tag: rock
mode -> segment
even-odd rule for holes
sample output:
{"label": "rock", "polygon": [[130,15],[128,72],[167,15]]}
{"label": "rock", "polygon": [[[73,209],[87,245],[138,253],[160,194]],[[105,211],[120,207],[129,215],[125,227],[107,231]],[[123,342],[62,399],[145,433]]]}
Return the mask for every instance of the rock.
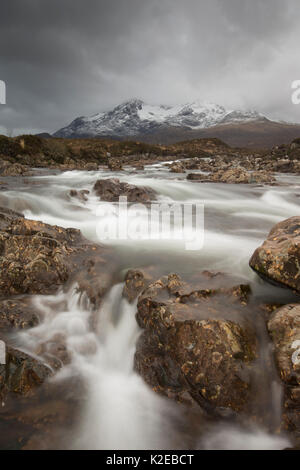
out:
{"label": "rock", "polygon": [[26,166],[22,165],[18,163],[12,163],[14,164],[6,165],[5,166],[0,168],[0,172],[1,176],[17,176],[25,174],[28,170],[29,168]]}
{"label": "rock", "polygon": [[14,329],[23,329],[30,328],[36,326],[39,322],[39,318],[37,312],[35,312],[33,307],[30,302],[30,298],[18,299],[12,299],[0,300],[0,332],[7,331]]}
{"label": "rock", "polygon": [[204,181],[206,179],[204,174],[199,173],[191,173],[187,175],[187,180],[194,181]]}
{"label": "rock", "polygon": [[[300,358],[294,353],[300,349],[300,304],[288,304],[274,312],[271,316],[268,323],[268,329],[274,343],[276,360],[280,374],[281,379],[287,384],[296,386],[300,386]],[[293,355],[295,356],[293,360]]]}
{"label": "rock", "polygon": [[156,267],[147,267],[149,268],[144,268],[140,270],[136,270],[132,269],[127,271],[124,281],[124,286],[122,294],[131,304],[144,289],[150,285],[157,277],[158,272]]}
{"label": "rock", "polygon": [[110,158],[108,161],[108,168],[112,171],[119,171],[123,170],[122,164],[119,160]]}
{"label": "rock", "polygon": [[300,293],[300,269],[299,265],[300,261],[300,217],[296,216],[285,220],[279,223],[273,227],[263,245],[256,249],[250,260],[250,267],[260,276],[264,279],[272,283],[291,288]]}
{"label": "rock", "polygon": [[95,162],[89,162],[84,165],[84,170],[89,171],[97,171],[98,169],[98,164]]}
{"label": "rock", "polygon": [[97,180],[93,188],[96,193],[102,200],[110,202],[118,202],[120,196],[126,196],[128,202],[133,202],[148,203],[156,199],[156,194],[151,188],[134,186],[130,184],[118,181],[119,179],[114,178],[112,179],[105,179]]}
{"label": "rock", "polygon": [[261,171],[252,172],[248,172],[241,168],[231,168],[224,171],[220,170],[215,172],[208,175],[208,179],[213,182],[221,182],[231,184],[250,184],[267,183],[271,183],[276,181],[274,177],[270,173]]}
{"label": "rock", "polygon": [[187,175],[187,179],[192,181],[209,182],[214,182],[232,184],[259,184],[266,183],[270,184],[275,182],[277,180],[269,172],[265,171],[255,171],[251,172],[247,171],[242,168],[228,168],[228,165],[225,165],[225,169],[219,169],[217,166],[216,171],[211,172],[209,175],[205,175],[198,173],[191,173]]}
{"label": "rock", "polygon": [[13,211],[0,208],[0,296],[20,294],[50,294],[55,292],[59,287],[67,282],[77,282],[82,290],[86,291],[93,303],[97,303],[111,285],[112,277],[112,272],[114,268],[114,257],[109,249],[90,243],[82,236],[80,231],[72,228],[65,229],[57,226],[51,226],[38,221],[28,220]]}
{"label": "rock", "polygon": [[175,173],[184,173],[185,171],[184,164],[181,162],[177,162],[170,165],[170,172]]}
{"label": "rock", "polygon": [[75,190],[71,189],[73,190],[70,190],[69,195],[78,199],[83,202],[86,202],[88,200],[87,195],[91,192],[88,190],[78,190],[80,191]]}
{"label": "rock", "polygon": [[0,397],[3,402],[7,394],[10,393],[15,393],[27,396],[33,393],[35,388],[43,383],[46,379],[52,375],[51,369],[47,366],[23,352],[7,346],[6,355],[6,364],[0,364]]}
{"label": "rock", "polygon": [[1,430],[0,437],[0,449],[24,449],[39,450],[52,448],[59,449],[66,448],[66,436],[74,430],[74,426],[78,425],[78,420],[85,401],[87,392],[84,386],[83,382],[79,376],[63,378],[58,381],[45,381],[41,385],[31,389],[30,395],[23,395],[19,393],[8,393],[5,398],[5,404],[0,409]]}
{"label": "rock", "polygon": [[276,311],[271,317],[268,323],[268,329],[273,341],[275,350],[275,357],[280,377],[284,384],[283,424],[283,428],[288,431],[293,432],[296,439],[300,440],[300,304],[289,304]]}
{"label": "rock", "polygon": [[137,322],[144,331],[138,340],[135,358],[135,369],[154,390],[180,401],[193,400],[206,410],[213,413],[222,409],[238,411],[246,409],[251,396],[252,372],[251,363],[256,356],[256,343],[255,336],[243,313],[247,307],[247,300],[251,289],[230,276],[217,273],[204,272],[187,283],[175,274],[165,276],[149,286],[140,296],[138,300]]}
{"label": "rock", "polygon": [[144,165],[142,164],[135,164],[134,166],[135,170],[142,171],[144,170]]}

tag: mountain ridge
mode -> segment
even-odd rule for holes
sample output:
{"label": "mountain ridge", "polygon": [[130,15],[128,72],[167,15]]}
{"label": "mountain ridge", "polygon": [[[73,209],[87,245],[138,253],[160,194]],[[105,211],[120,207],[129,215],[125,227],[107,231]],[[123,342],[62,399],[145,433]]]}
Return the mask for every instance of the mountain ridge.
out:
{"label": "mountain ridge", "polygon": [[81,116],[76,118],[68,125],[60,129],[54,133],[54,137],[96,137],[107,136],[118,138],[142,136],[146,136],[172,128],[178,128],[195,131],[203,129],[207,129],[215,126],[243,122],[250,122],[255,121],[264,122],[268,120],[265,116],[255,111],[248,110],[244,111],[240,110],[228,109],[220,105],[212,103],[202,103],[197,101],[180,105],[169,106],[163,105],[150,105],[139,99],[135,98],[124,102],[107,112],[101,112],[89,117]]}

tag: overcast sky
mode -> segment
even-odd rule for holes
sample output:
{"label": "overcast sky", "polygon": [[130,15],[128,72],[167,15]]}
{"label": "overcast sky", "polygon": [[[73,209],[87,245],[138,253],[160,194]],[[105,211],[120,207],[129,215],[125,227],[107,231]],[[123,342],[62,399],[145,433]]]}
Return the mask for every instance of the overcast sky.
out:
{"label": "overcast sky", "polygon": [[154,104],[170,104],[190,102],[194,100],[211,101],[231,107],[255,109],[274,119],[300,122],[300,106],[291,104],[291,82],[300,78],[300,0],[47,0],[2,0],[0,8],[0,78],[7,83],[7,106],[0,105],[0,125],[10,133],[47,131],[52,132],[69,123],[73,118],[106,110],[129,98],[137,97]]}

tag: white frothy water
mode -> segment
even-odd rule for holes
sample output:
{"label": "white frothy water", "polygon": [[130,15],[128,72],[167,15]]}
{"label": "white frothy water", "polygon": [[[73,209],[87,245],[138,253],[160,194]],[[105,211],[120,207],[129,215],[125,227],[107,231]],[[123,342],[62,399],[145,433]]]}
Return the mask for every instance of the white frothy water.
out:
{"label": "white frothy water", "polygon": [[122,296],[123,283],[113,287],[104,300],[102,306],[97,314],[97,332],[90,332],[89,320],[93,312],[86,298],[82,298],[76,291],[76,285],[67,293],[61,292],[53,296],[38,296],[35,301],[35,306],[40,312],[43,319],[40,325],[19,334],[19,341],[23,349],[35,355],[42,343],[53,341],[59,335],[64,338],[72,357],[72,362],[58,373],[54,380],[59,380],[73,374],[79,375],[84,379],[88,389],[86,405],[82,411],[82,419],[74,433],[70,447],[76,449],[151,449],[171,448],[176,431],[172,432],[172,421],[180,419],[179,413],[174,409],[174,405],[155,394],[133,370],[133,359],[136,341],[140,332],[135,319],[136,304],[130,305]]}
{"label": "white frothy water", "polygon": [[223,426],[221,425],[212,429],[201,442],[201,449],[208,450],[281,450],[290,447],[290,441],[285,437],[272,435],[256,427],[246,430],[237,426]]}

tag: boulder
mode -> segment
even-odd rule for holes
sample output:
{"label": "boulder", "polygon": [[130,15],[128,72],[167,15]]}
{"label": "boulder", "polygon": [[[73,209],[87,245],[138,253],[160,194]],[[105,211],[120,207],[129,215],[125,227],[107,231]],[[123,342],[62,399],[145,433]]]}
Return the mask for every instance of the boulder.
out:
{"label": "boulder", "polygon": [[281,308],[272,314],[268,323],[268,329],[274,344],[276,362],[280,377],[284,384],[283,423],[283,429],[292,432],[300,445],[300,304],[290,304]]}
{"label": "boulder", "polygon": [[194,181],[205,181],[206,179],[205,175],[204,175],[201,173],[189,173],[187,176],[187,180]]}
{"label": "boulder", "polygon": [[208,412],[215,413],[224,409],[230,412],[245,410],[250,400],[253,375],[252,362],[256,356],[256,341],[254,332],[245,315],[250,288],[239,280],[220,273],[203,272],[188,282],[183,281],[178,275],[172,274],[163,277],[144,290],[138,300],[137,321],[143,332],[138,341],[135,357],[135,369],[154,390],[179,401],[194,401]]}
{"label": "boulder", "polygon": [[111,159],[111,157],[108,161],[108,168],[112,171],[123,171],[122,162],[116,159]]}
{"label": "boulder", "polygon": [[97,196],[99,196],[101,200],[111,202],[118,202],[120,196],[126,196],[128,202],[137,203],[148,203],[156,199],[156,194],[151,188],[135,186],[124,182],[120,182],[120,180],[116,178],[111,179],[105,179],[97,180],[93,188]]}
{"label": "boulder", "polygon": [[93,303],[98,303],[104,294],[111,285],[115,259],[110,249],[90,243],[82,236],[80,231],[72,228],[64,228],[26,219],[19,214],[6,209],[0,208],[0,296],[4,297],[17,294],[50,294],[55,292],[59,287],[67,282],[77,282],[82,290],[86,291]]}
{"label": "boulder", "polygon": [[84,170],[89,171],[97,171],[98,169],[98,164],[95,162],[87,162],[84,166]]}
{"label": "boulder", "polygon": [[185,170],[183,162],[177,162],[170,165],[170,172],[175,173],[184,173],[185,171]]}
{"label": "boulder", "polygon": [[272,183],[276,181],[272,174],[268,172],[260,171],[250,172],[245,170],[241,168],[231,168],[224,171],[222,170],[211,173],[207,178],[213,182],[219,182],[231,184],[251,184],[268,183]]}
{"label": "boulder", "polygon": [[14,164],[5,165],[1,167],[0,168],[0,172],[1,176],[17,176],[25,174],[27,173],[29,169],[28,167],[18,163],[12,163]]}
{"label": "boulder", "polygon": [[27,396],[33,393],[35,388],[43,383],[46,379],[52,375],[52,371],[49,367],[25,353],[16,349],[7,346],[6,355],[6,364],[0,364],[0,397],[3,402],[9,393],[15,393]]}
{"label": "boulder", "polygon": [[125,276],[124,282],[124,286],[122,294],[127,300],[131,303],[138,297],[140,293],[148,287],[153,281],[159,277],[157,267],[153,266],[151,267],[143,268],[139,270],[132,269],[128,270]]}
{"label": "boulder", "polygon": [[275,284],[293,289],[300,293],[300,217],[296,216],[285,220],[279,223],[273,227],[264,243],[260,247],[256,249],[250,260],[250,266],[259,276],[268,281]]}

